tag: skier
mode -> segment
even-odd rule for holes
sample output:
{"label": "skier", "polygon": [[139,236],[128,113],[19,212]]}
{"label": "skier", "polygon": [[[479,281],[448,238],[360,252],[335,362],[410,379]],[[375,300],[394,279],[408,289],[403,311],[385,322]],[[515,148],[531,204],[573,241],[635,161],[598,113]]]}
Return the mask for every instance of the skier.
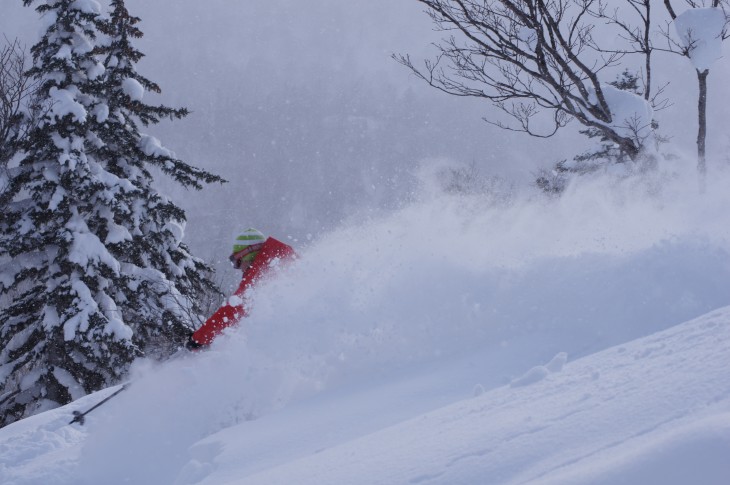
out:
{"label": "skier", "polygon": [[191,350],[209,345],[224,329],[236,323],[248,313],[244,293],[259,281],[276,262],[294,259],[297,255],[291,247],[271,237],[266,237],[258,230],[249,228],[236,238],[230,260],[233,266],[242,271],[242,281],[232,297],[211,316],[205,323],[189,337],[186,347]]}

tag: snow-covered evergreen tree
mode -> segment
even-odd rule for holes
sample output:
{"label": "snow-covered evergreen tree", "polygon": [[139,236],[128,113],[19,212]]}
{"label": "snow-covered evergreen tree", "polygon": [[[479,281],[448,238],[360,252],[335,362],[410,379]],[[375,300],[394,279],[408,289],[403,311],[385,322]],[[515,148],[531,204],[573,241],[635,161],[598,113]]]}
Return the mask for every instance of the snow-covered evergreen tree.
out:
{"label": "snow-covered evergreen tree", "polygon": [[[157,123],[162,118],[183,118],[188,110],[148,105],[141,101],[144,92],[161,92],[157,85],[136,72],[135,65],[144,55],[132,46],[131,40],[143,36],[136,26],[140,19],[129,15],[123,0],[113,0],[111,18],[100,23],[100,28],[111,40],[102,50],[105,68],[104,82],[100,96],[105,102],[109,113],[98,133],[103,143],[98,156],[111,174],[132,184],[132,190],[121,190],[113,205],[114,218],[122,228],[123,239],[109,244],[114,255],[130,267],[130,284],[122,286],[124,306],[129,315],[124,319],[135,324],[135,342],[145,348],[181,341],[181,329],[186,335],[191,315],[198,315],[202,309],[198,306],[216,288],[205,275],[211,271],[203,262],[191,256],[185,245],[181,243],[182,229],[180,225],[185,219],[184,211],[154,189],[151,168],[157,168],[184,186],[200,189],[202,183],[221,182],[220,178],[184,163],[152,137],[141,133],[136,118],[144,125]],[[150,266],[157,272],[149,273]]]}
{"label": "snow-covered evergreen tree", "polygon": [[42,92],[53,103],[50,111],[25,141],[24,158],[10,176],[9,189],[3,194],[8,208],[0,223],[0,297],[4,303],[0,309],[0,378],[4,394],[0,395],[1,425],[72,400],[121,380],[136,356],[166,357],[182,342],[193,326],[199,296],[215,290],[204,263],[192,256],[181,242],[185,213],[153,188],[153,171],[159,169],[186,186],[196,188],[221,178],[183,163],[154,138],[141,133],[138,126],[157,122],[162,117],[181,118],[187,111],[143,104],[143,93],[160,89],[135,71],[135,64],[142,56],[129,41],[141,35],[121,0],[113,1],[111,17],[102,19],[100,5],[95,0],[54,0],[41,3],[35,10],[42,14],[48,27],[40,42],[32,48],[34,63],[31,73],[43,82]]}

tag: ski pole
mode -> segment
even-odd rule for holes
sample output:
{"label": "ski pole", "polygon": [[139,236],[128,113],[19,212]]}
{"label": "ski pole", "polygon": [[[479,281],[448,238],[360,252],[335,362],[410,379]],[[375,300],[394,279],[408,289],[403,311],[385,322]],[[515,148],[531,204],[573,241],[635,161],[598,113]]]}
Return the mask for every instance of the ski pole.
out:
{"label": "ski pole", "polygon": [[85,421],[85,416],[95,409],[102,405],[129,387],[131,383],[126,383],[119,389],[95,405],[84,412],[77,410],[73,411],[74,419],[69,422],[70,425],[78,421],[80,425],[83,425]]}

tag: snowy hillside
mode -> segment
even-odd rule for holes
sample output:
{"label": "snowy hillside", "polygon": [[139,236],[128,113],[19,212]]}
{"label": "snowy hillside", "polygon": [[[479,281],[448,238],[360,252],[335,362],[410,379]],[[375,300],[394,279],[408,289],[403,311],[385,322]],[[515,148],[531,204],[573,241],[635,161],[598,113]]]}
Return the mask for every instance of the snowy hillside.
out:
{"label": "snowy hillside", "polygon": [[[358,419],[351,397],[322,399],[305,414],[285,412],[254,424],[239,425],[204,440],[190,449],[193,460],[182,470],[180,483],[284,484],[288,483],[331,484],[416,483],[464,484],[490,483],[571,484],[645,483],[678,484],[727,484],[730,474],[730,370],[728,364],[730,333],[730,307],[663,332],[591,356],[564,366],[535,367],[510,385],[469,398],[382,429],[330,445],[316,430],[328,430],[338,417],[341,425]],[[258,471],[268,454],[260,449],[278,450],[279,459]],[[307,441],[308,449],[295,454],[287,448],[299,440]],[[286,425],[283,433],[272,433],[268,426]],[[212,473],[201,482],[195,480],[197,471]],[[385,390],[375,388],[376,397]]]}
{"label": "snowy hillside", "polygon": [[727,484],[730,473],[730,307],[730,235],[728,179],[719,175],[701,196],[687,181],[691,176],[666,173],[647,179],[584,182],[561,198],[548,201],[519,193],[508,198],[438,196],[426,174],[418,200],[394,213],[352,220],[341,229],[300,248],[301,260],[254,293],[255,309],[244,324],[203,353],[181,357],[162,366],[138,364],[130,389],[90,415],[86,426],[68,425],[73,410],[88,408],[113,390],[108,390],[0,429],[0,483],[7,484],[374,484],[647,484]]}

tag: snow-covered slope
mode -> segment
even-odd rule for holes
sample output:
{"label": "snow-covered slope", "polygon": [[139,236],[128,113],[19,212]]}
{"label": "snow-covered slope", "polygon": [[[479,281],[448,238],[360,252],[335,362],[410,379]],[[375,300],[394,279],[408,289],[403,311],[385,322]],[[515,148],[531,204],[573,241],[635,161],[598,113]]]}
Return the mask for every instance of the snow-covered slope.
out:
{"label": "snow-covered slope", "polygon": [[356,221],[300,250],[301,260],[252,294],[256,306],[247,321],[204,353],[183,356],[160,367],[139,362],[129,389],[90,415],[86,426],[68,425],[73,409],[86,409],[114,390],[110,389],[0,429],[0,483],[17,485],[116,484],[439,483],[450,484],[573,483],[688,484],[687,472],[697,484],[727,483],[730,428],[730,229],[727,177],[715,177],[701,196],[680,177],[663,174],[641,179],[586,182],[559,199],[547,201],[518,196],[510,201],[428,195],[392,214]]}
{"label": "snow-covered slope", "polygon": [[[423,410],[435,401],[417,392],[439,384],[440,378],[396,379],[388,385],[372,383],[321,395],[256,420],[230,426],[190,446],[175,477],[155,476],[152,463],[170,463],[169,447],[148,446],[138,451],[148,458],[140,463],[121,441],[114,455],[95,465],[82,457],[85,442],[101,422],[93,420],[85,429],[66,425],[73,408],[85,408],[104,396],[104,392],[10,426],[2,432],[0,477],[5,484],[95,483],[256,484],[562,484],[643,484],[647,483],[725,485],[730,473],[730,310],[730,306],[672,328],[563,365],[556,359],[551,366],[537,366],[504,386],[485,392],[477,385],[471,394],[435,410]],[[166,443],[164,437],[150,436],[150,443]],[[88,464],[86,471],[77,469],[78,462]]]}
{"label": "snow-covered slope", "polygon": [[[335,397],[321,402],[306,413],[283,413],[225,430],[191,447],[193,461],[181,474],[179,483],[230,484],[385,484],[390,483],[477,484],[547,484],[660,483],[666,485],[695,483],[725,485],[730,475],[730,308],[725,308],[666,331],[613,348],[548,371],[531,370],[525,376],[538,375],[539,379],[517,379],[512,384],[418,415],[400,423],[331,444],[318,430],[328,430],[359,420],[350,398]],[[309,448],[298,456],[283,454],[298,440],[306,440]],[[276,450],[280,460],[268,462],[264,470],[258,470],[266,456],[261,450]],[[191,471],[203,469],[211,473],[200,483]]]}

